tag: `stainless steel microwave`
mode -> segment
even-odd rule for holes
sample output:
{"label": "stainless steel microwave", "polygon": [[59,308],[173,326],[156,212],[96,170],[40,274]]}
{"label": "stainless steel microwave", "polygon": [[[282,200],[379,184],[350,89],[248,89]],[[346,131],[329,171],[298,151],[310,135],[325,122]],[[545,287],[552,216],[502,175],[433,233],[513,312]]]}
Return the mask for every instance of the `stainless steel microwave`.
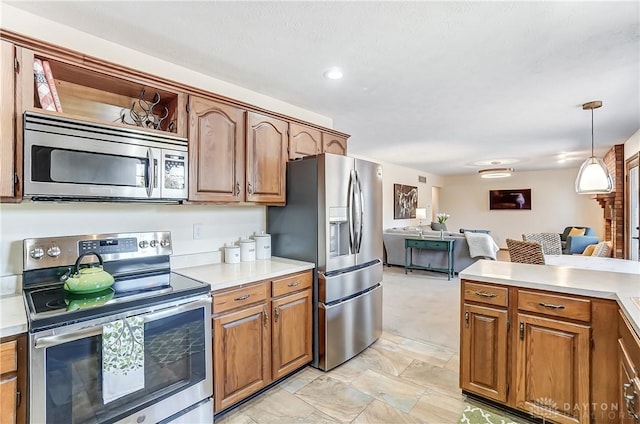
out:
{"label": "stainless steel microwave", "polygon": [[24,112],[24,197],[37,200],[154,201],[174,202],[186,199],[188,195],[188,139],[168,134],[152,133],[133,128],[118,127],[31,112]]}

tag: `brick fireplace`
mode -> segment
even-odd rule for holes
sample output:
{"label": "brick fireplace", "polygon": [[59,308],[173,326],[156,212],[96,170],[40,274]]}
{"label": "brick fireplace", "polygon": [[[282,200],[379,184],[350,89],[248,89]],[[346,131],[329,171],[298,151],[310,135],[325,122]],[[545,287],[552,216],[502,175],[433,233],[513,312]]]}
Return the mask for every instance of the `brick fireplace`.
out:
{"label": "brick fireplace", "polygon": [[617,258],[624,258],[624,223],[625,219],[624,202],[624,144],[619,144],[613,146],[604,157],[603,160],[611,175],[613,182],[613,191],[608,194],[601,194],[595,195],[595,198],[604,210],[604,241],[612,241],[613,247],[612,257]]}

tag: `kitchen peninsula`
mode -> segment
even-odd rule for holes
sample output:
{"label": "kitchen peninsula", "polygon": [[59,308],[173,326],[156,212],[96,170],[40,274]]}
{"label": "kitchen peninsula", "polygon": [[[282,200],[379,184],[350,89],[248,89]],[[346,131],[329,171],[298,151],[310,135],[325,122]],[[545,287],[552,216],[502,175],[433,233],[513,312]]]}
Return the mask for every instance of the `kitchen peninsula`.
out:
{"label": "kitchen peninsula", "polygon": [[[460,386],[465,393],[494,401],[506,406],[560,423],[621,422],[634,404],[626,401],[620,386],[635,378],[637,366],[623,367],[630,351],[632,362],[640,348],[637,336],[640,332],[640,309],[634,302],[640,295],[639,274],[584,269],[562,266],[536,265],[480,260],[461,272],[461,311]],[[622,376],[622,370],[628,368],[630,375]]]}

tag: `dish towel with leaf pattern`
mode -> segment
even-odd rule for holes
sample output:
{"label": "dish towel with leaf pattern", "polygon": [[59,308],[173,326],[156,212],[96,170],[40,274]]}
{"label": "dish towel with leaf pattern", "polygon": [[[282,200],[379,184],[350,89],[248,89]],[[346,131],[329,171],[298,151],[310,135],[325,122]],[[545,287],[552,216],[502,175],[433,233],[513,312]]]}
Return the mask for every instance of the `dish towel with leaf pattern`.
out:
{"label": "dish towel with leaf pattern", "polygon": [[104,325],[102,339],[102,380],[103,402],[105,404],[131,393],[144,388],[144,323],[142,317],[129,317],[124,319],[115,321]]}

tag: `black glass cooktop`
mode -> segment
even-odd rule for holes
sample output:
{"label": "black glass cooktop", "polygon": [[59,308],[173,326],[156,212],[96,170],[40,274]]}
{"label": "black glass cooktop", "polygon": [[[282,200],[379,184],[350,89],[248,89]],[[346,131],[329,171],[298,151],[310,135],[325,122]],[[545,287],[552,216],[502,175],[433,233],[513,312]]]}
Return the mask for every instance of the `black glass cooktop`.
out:
{"label": "black glass cooktop", "polygon": [[74,294],[66,291],[61,283],[43,287],[25,288],[24,294],[29,312],[30,330],[43,330],[52,327],[82,321],[141,307],[147,305],[153,305],[199,294],[204,294],[210,291],[210,285],[170,272],[161,274],[117,281],[112,287],[99,292],[87,294]]}

